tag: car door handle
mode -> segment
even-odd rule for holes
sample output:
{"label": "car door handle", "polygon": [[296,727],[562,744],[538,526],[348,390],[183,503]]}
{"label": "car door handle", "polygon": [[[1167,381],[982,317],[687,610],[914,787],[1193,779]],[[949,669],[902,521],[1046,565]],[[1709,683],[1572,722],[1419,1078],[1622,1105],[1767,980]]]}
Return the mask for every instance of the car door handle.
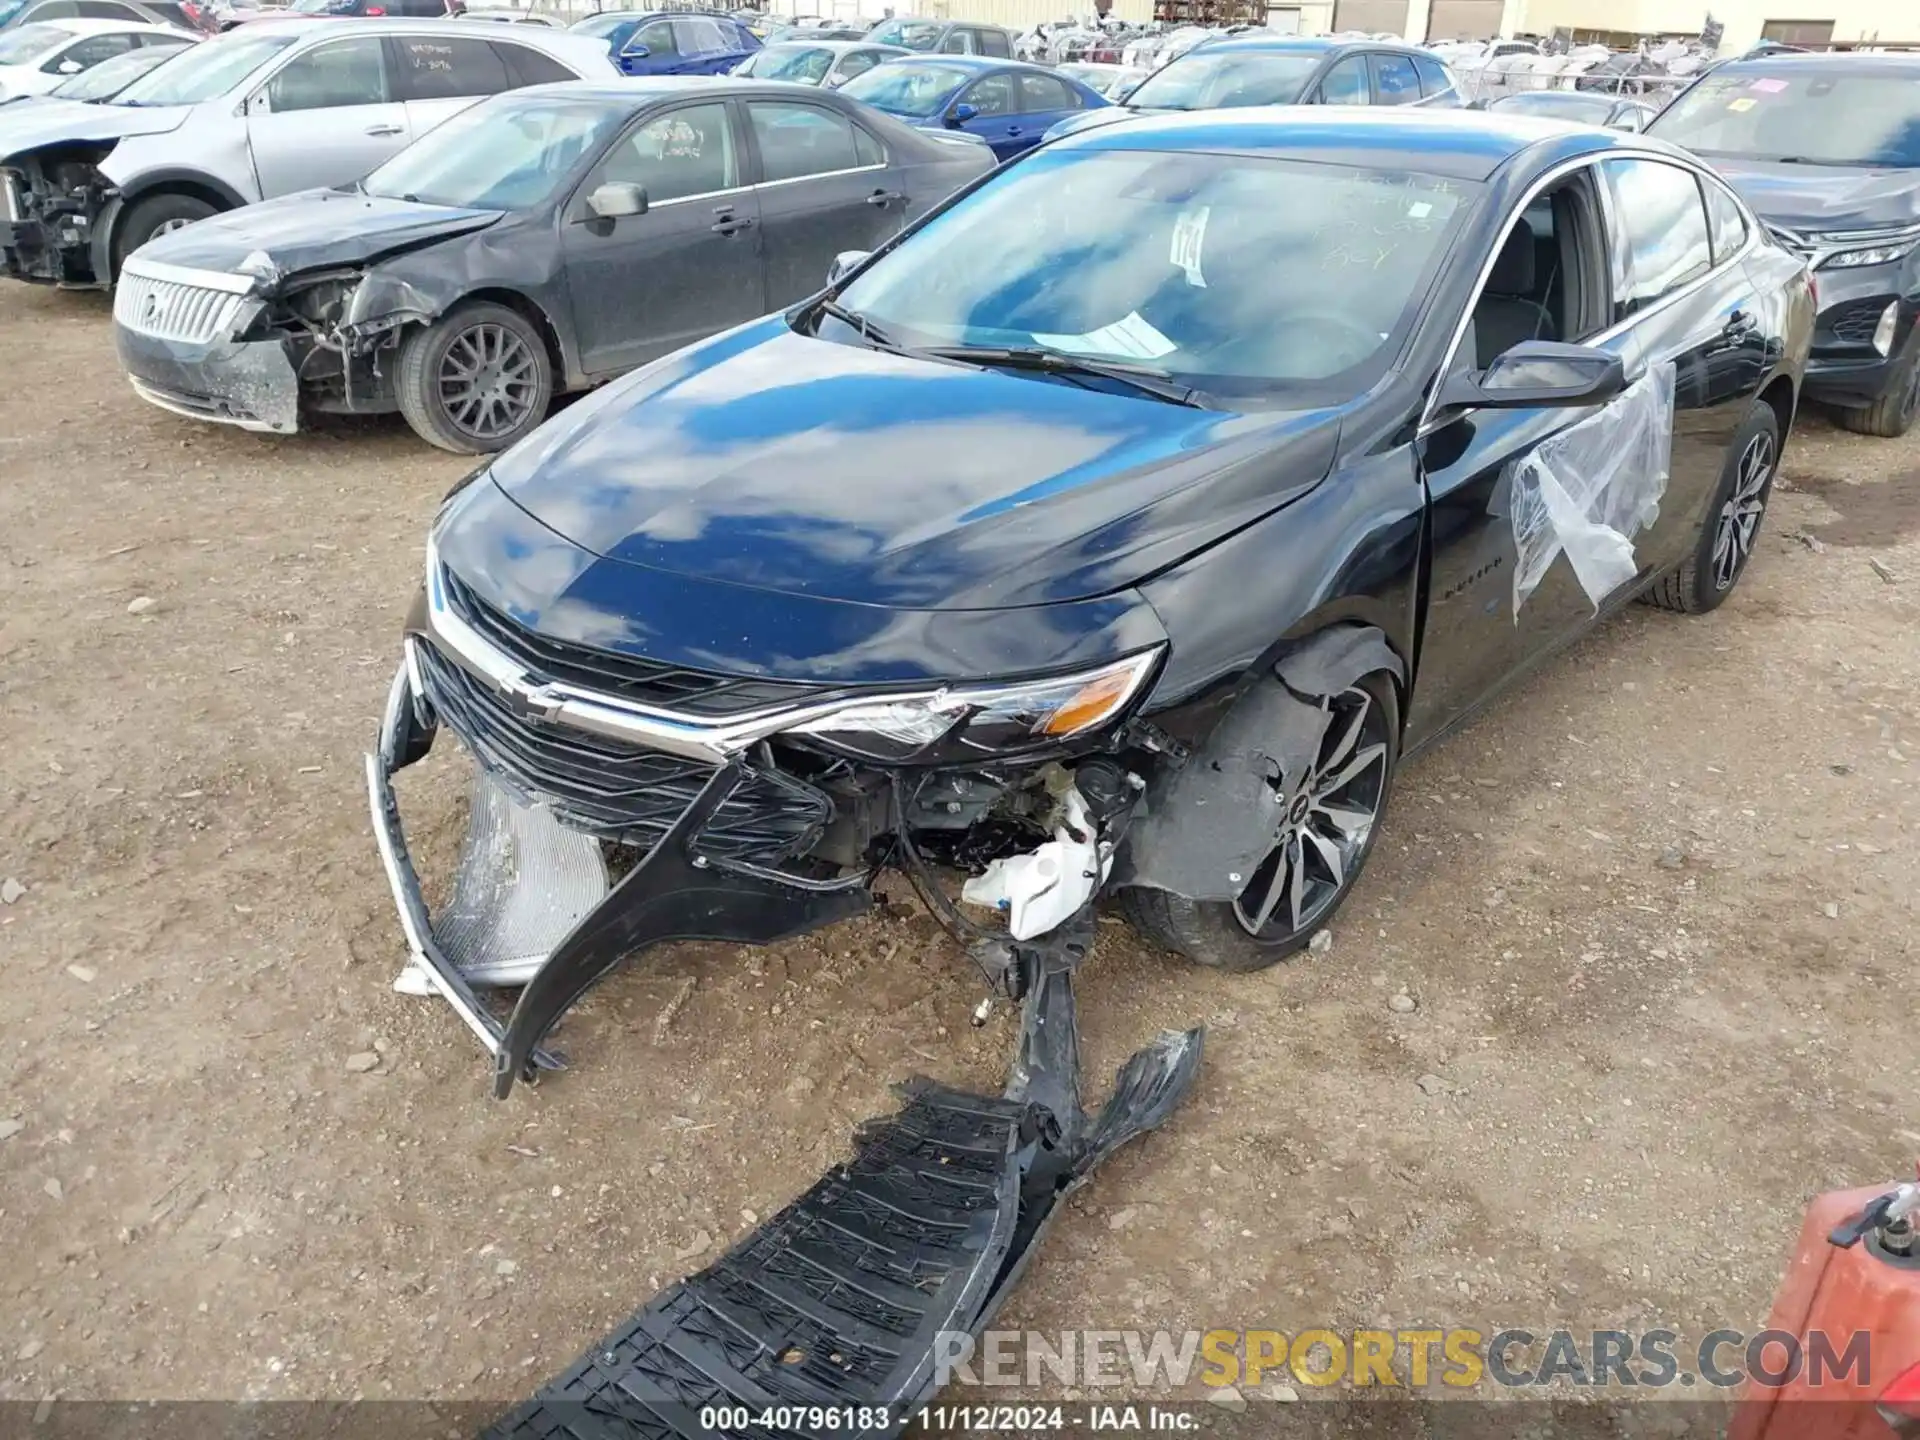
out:
{"label": "car door handle", "polygon": [[403,134],[403,127],[392,124],[377,124],[366,127],[365,132],[368,136],[379,137],[388,137]]}
{"label": "car door handle", "polygon": [[1023,133],[1021,127],[1017,126],[1009,126],[1005,133],[1009,136],[1018,136]]}
{"label": "car door handle", "polygon": [[752,217],[737,217],[729,210],[716,210],[716,223],[710,227],[713,233],[729,236],[752,227],[755,222]]}
{"label": "car door handle", "polygon": [[1758,327],[1758,322],[1750,312],[1734,310],[1723,328],[1723,336],[1728,339],[1740,339],[1751,335]]}
{"label": "car door handle", "polygon": [[907,198],[903,193],[877,190],[866,199],[866,203],[873,207],[883,209],[898,201],[903,201]]}

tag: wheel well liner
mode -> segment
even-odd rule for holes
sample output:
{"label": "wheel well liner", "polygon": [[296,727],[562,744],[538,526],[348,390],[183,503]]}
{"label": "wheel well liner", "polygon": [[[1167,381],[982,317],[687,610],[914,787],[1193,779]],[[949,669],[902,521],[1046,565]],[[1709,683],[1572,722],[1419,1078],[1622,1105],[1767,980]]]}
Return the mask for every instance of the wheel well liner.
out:
{"label": "wheel well liner", "polygon": [[1404,693],[1406,669],[1381,630],[1369,625],[1342,624],[1326,627],[1290,646],[1247,689],[1182,766],[1165,768],[1150,780],[1115,868],[1115,884],[1161,889],[1198,901],[1229,901],[1244,888],[1247,876],[1273,845],[1275,782],[1283,784],[1313,764],[1331,718],[1322,700],[1343,691],[1368,674],[1385,672]]}
{"label": "wheel well liner", "polygon": [[1791,377],[1781,373],[1761,391],[1760,400],[1774,410],[1779,426],[1780,435],[1783,443],[1791,428],[1797,405],[1797,392]]}

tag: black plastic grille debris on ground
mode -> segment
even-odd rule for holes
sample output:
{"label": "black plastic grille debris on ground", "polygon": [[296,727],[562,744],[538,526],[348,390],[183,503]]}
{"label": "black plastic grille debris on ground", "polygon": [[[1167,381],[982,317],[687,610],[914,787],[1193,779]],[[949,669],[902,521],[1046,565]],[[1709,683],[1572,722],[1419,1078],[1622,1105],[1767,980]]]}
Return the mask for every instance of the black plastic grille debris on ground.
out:
{"label": "black plastic grille debris on ground", "polygon": [[[1013,1242],[1023,1152],[1040,1128],[1032,1106],[948,1090],[920,1079],[906,1085],[902,1112],[858,1131],[855,1159],[837,1168],[708,1268],[664,1291],[532,1400],[488,1431],[488,1440],[608,1440],[612,1437],[739,1436],[743,1440],[813,1434],[804,1424],[775,1430],[739,1424],[717,1429],[702,1418],[716,1409],[901,1406],[923,1394],[934,1333],[973,1324]],[[894,1422],[869,1434],[894,1433],[907,1416]],[[820,1434],[852,1434],[842,1422]]]}

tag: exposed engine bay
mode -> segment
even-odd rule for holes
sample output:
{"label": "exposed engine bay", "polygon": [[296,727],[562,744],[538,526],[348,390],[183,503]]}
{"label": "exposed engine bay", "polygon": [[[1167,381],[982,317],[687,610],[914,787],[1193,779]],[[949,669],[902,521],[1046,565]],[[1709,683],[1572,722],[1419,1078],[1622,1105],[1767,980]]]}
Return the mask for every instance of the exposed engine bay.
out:
{"label": "exposed engine bay", "polygon": [[8,273],[23,280],[77,288],[102,288],[111,269],[106,247],[113,212],[118,206],[118,190],[97,168],[111,146],[68,146],[16,156],[0,172],[0,185],[4,185],[8,227],[4,258]]}

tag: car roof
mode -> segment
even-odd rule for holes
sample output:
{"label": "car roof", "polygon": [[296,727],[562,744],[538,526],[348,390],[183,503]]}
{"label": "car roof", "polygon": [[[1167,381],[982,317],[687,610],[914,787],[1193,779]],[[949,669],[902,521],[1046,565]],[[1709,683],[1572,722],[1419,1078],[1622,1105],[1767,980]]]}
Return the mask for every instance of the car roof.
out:
{"label": "car roof", "polygon": [[1485,180],[1514,158],[1539,148],[1556,160],[1621,149],[1685,158],[1685,152],[1664,143],[1544,117],[1449,109],[1398,107],[1320,107],[1276,106],[1185,112],[1139,112],[1131,118],[1078,132],[1049,143],[1048,149],[1199,151],[1232,154],[1269,154],[1294,159],[1417,172],[1473,181]]}
{"label": "car roof", "polygon": [[1002,57],[921,52],[915,51],[897,61],[902,64],[915,63],[940,64],[971,71],[1010,70],[1055,74],[1054,67]]}
{"label": "car roof", "polygon": [[901,55],[917,55],[922,52],[916,52],[884,42],[872,42],[864,40],[813,40],[798,36],[791,36],[768,42],[763,48],[768,50],[785,48],[818,49],[841,54],[854,50],[877,49],[897,52]]}
{"label": "car roof", "polygon": [[[344,17],[325,19],[313,15],[291,16],[250,22],[237,30],[213,38],[217,41],[235,34],[250,36],[280,32],[315,38],[348,34],[394,35],[402,33],[421,33],[473,38],[475,32],[471,21],[455,17]],[[497,43],[520,43],[553,45],[557,54],[585,55],[582,46],[594,47],[599,44],[592,37],[582,37],[557,28],[532,25],[516,31],[511,38],[488,34]]]}
{"label": "car roof", "polygon": [[1329,53],[1359,50],[1391,51],[1413,55],[1425,55],[1434,60],[1442,59],[1423,47],[1403,42],[1383,41],[1326,36],[1283,36],[1249,33],[1205,41],[1195,48],[1211,53],[1227,50],[1317,53]]}
{"label": "car roof", "polygon": [[1920,71],[1920,53],[1804,53],[1783,52],[1732,60],[1714,66],[1708,74],[1747,73],[1767,74],[1802,71],[1812,72],[1827,71],[1841,72],[1914,74]]}
{"label": "car roof", "polygon": [[193,39],[192,33],[175,26],[136,21],[82,18],[54,18],[31,23],[57,27],[75,38],[104,33],[131,33],[176,35],[189,41]]}

